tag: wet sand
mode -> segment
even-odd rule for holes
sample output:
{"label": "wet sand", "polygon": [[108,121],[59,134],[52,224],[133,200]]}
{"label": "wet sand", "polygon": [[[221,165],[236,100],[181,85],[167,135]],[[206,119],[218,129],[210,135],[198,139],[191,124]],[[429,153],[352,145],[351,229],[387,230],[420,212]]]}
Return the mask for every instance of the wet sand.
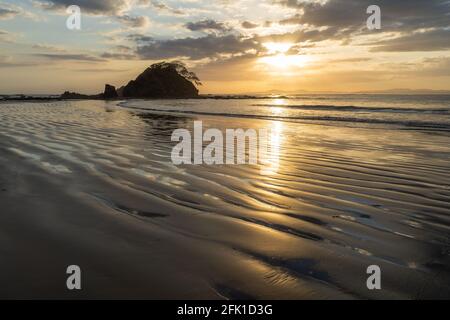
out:
{"label": "wet sand", "polygon": [[[225,128],[230,126],[230,119],[221,116],[131,112],[115,107],[115,102],[79,101],[74,102],[24,103],[1,103],[0,109],[0,298],[41,298],[236,299],[407,299],[450,298],[450,159],[450,135],[446,132],[342,127],[239,118],[232,119],[232,127],[247,128],[269,127],[278,135],[276,165],[262,176],[260,166],[174,166],[170,161],[172,131],[178,128],[191,128],[194,120],[203,120],[206,127]],[[66,289],[66,266],[77,264],[82,268],[82,291],[71,292]],[[369,291],[366,286],[368,265],[379,265],[382,270],[382,291]]]}

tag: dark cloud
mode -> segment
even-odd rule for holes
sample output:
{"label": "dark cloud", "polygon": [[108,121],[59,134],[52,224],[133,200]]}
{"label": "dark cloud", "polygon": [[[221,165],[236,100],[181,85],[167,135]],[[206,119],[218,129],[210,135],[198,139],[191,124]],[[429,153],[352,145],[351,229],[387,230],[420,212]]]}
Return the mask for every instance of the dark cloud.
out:
{"label": "dark cloud", "polygon": [[140,28],[148,26],[150,21],[148,17],[144,16],[137,16],[121,15],[123,16],[118,16],[117,19],[124,24],[130,27],[136,28]]}
{"label": "dark cloud", "polygon": [[241,22],[243,23],[241,24],[243,28],[247,29],[251,29],[256,28],[259,26],[258,24],[247,21],[243,21],[245,22]]}
{"label": "dark cloud", "polygon": [[408,29],[413,29],[429,27],[447,27],[449,24],[450,2],[446,0],[412,0],[404,1],[382,0],[330,0],[324,3],[316,2],[306,2],[294,0],[281,0],[277,1],[289,7],[297,8],[303,11],[294,17],[301,23],[317,26],[333,26],[342,28],[355,27],[364,27],[368,16],[366,11],[369,6],[375,4],[381,8],[383,21],[383,28]]}
{"label": "dark cloud", "polygon": [[149,3],[153,5],[153,7],[162,11],[166,11],[172,14],[179,15],[184,15],[184,12],[180,10],[176,9],[173,8],[159,1],[153,0],[144,0],[145,3]]}
{"label": "dark cloud", "polygon": [[294,16],[287,18],[284,19],[279,21],[279,24],[284,25],[294,25],[301,24],[302,22],[302,15],[298,14],[295,14]]}
{"label": "dark cloud", "polygon": [[223,23],[208,19],[196,22],[190,22],[185,25],[187,29],[191,30],[192,31],[217,31],[224,32],[229,31],[229,28]]}
{"label": "dark cloud", "polygon": [[124,13],[130,9],[132,4],[138,4],[145,5],[148,1],[141,0],[133,3],[131,0],[48,0],[50,1],[36,0],[34,4],[48,10],[63,10],[72,5],[76,5],[80,7],[82,13],[97,15],[114,16],[119,21],[128,27],[137,28],[146,27],[150,22],[148,17],[144,16],[131,16]]}
{"label": "dark cloud", "polygon": [[[400,38],[388,42],[372,43],[377,47],[373,50],[382,51],[425,51],[440,50],[448,48],[448,34],[447,30],[450,24],[450,0],[414,0],[404,1],[382,0],[332,0],[325,2],[309,2],[294,0],[279,0],[277,2],[289,7],[298,9],[298,13],[289,18],[280,21],[280,24],[295,24],[326,28],[326,32],[330,39],[349,41],[349,37],[353,35],[374,33],[366,28],[367,15],[366,11],[369,6],[375,4],[381,8],[382,18],[382,32],[396,32],[401,34]],[[422,34],[416,32],[425,29],[429,31]]]}
{"label": "dark cloud", "polygon": [[43,53],[41,54],[34,54],[34,56],[43,58],[55,61],[78,61],[95,62],[99,62],[106,61],[106,59],[93,56],[85,54],[55,54]]}
{"label": "dark cloud", "polygon": [[[197,38],[190,37],[186,38],[165,40],[157,40],[141,35],[136,34],[128,36],[128,39],[134,41],[137,46],[137,54],[142,59],[168,59],[182,57],[193,60],[197,60],[205,58],[212,58],[229,59],[222,56],[230,56],[244,55],[249,52],[252,52],[253,58],[256,54],[261,56],[267,54],[267,49],[262,44],[268,42],[289,42],[297,44],[291,48],[288,54],[299,54],[305,48],[314,46],[314,42],[323,41],[337,35],[341,37],[345,37],[349,31],[341,30],[335,27],[330,27],[325,30],[300,30],[289,33],[247,37],[235,33],[229,34],[210,34],[206,36]],[[190,30],[202,30],[205,28],[219,28],[214,21],[208,22],[202,21],[202,23],[191,26]]]}
{"label": "dark cloud", "polygon": [[21,63],[9,62],[4,62],[0,61],[0,68],[13,68],[28,67],[32,67],[39,66],[39,64],[30,62]]}
{"label": "dark cloud", "polygon": [[212,35],[198,38],[187,38],[171,40],[154,41],[147,44],[138,46],[137,52],[141,58],[148,59],[166,59],[180,57],[186,57],[190,59],[195,60],[206,58],[212,58],[222,54],[238,54],[253,49],[262,49],[260,44],[254,39],[243,38],[242,36],[232,35],[224,35],[222,36]]}
{"label": "dark cloud", "polygon": [[263,47],[263,43],[272,42],[288,42],[298,44],[293,46],[287,54],[298,54],[305,48],[310,48],[315,46],[314,42],[324,41],[337,34],[343,37],[346,36],[346,32],[337,30],[337,28],[329,28],[326,30],[299,30],[291,33],[277,34],[262,36],[254,35],[251,37],[245,37],[239,34],[210,34],[206,36],[197,38],[190,37],[186,38],[165,40],[157,40],[147,36],[139,34],[131,34],[126,37],[137,44],[137,54],[144,59],[166,59],[180,57],[185,57],[194,60],[206,58],[215,58],[220,55],[241,55],[251,50],[257,54],[263,55],[267,53],[267,48]]}
{"label": "dark cloud", "polygon": [[84,12],[92,14],[105,15],[116,15],[121,13],[128,8],[129,2],[128,0],[46,0],[44,1],[40,0],[36,0],[34,3],[46,9],[51,10],[61,10],[66,8],[72,5],[76,5],[80,7]]}
{"label": "dark cloud", "polygon": [[126,39],[137,43],[142,43],[154,41],[154,38],[152,37],[140,34],[130,34],[128,35],[127,35]]}

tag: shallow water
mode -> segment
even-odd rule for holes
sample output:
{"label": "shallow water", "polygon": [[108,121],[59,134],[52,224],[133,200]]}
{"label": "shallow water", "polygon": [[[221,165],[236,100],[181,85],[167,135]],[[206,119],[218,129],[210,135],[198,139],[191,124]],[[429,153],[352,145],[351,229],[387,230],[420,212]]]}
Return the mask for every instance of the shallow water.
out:
{"label": "shallow water", "polygon": [[226,117],[238,117],[289,122],[312,123],[327,125],[358,127],[375,127],[382,128],[386,127],[404,129],[412,128],[416,129],[425,128],[431,130],[450,131],[450,96],[445,95],[333,95],[301,95],[288,98],[236,100],[217,100],[209,99],[205,100],[155,101],[151,103],[144,101],[137,101],[122,103],[122,107],[143,112],[164,110],[166,112],[182,114],[184,113],[200,115],[218,115]]}
{"label": "shallow water", "polygon": [[[96,274],[89,297],[127,296],[152,297],[235,298],[450,298],[450,292],[450,114],[448,97],[394,98],[315,96],[281,100],[193,100],[106,102],[92,101],[0,104],[0,148],[5,165],[14,161],[24,182],[4,200],[7,204],[15,196],[27,203],[21,210],[5,204],[5,212],[32,212],[32,221],[45,218],[50,225],[46,230],[62,243],[70,242],[76,252],[93,251],[102,267]],[[173,166],[170,155],[174,143],[170,141],[173,130],[181,128],[192,129],[194,120],[202,120],[205,128],[269,128],[276,137],[272,140],[277,154],[262,172],[260,165],[216,166]],[[31,171],[37,171],[42,180],[56,187],[49,214],[32,207],[39,196],[48,197],[48,192],[33,189]],[[378,264],[382,270],[382,291],[369,291],[366,286],[366,268]],[[139,290],[131,285],[135,273],[148,280]],[[67,217],[61,214],[63,208],[82,206],[86,208]],[[170,285],[170,279],[194,283],[189,290],[179,285]],[[120,253],[106,247],[114,242],[122,244]],[[160,241],[157,247],[147,244],[148,237],[157,237]],[[118,281],[102,287],[105,274]],[[72,232],[62,235],[57,230],[61,223]],[[59,293],[58,289],[43,286],[40,292]],[[108,235],[115,221],[125,225]],[[76,237],[90,239],[86,245],[76,244]],[[35,238],[40,240],[46,235],[37,230]],[[117,263],[117,255],[125,255],[127,259]],[[47,254],[57,260],[56,249]],[[0,187],[9,188],[5,177]],[[167,283],[164,290],[153,284]],[[11,232],[9,244],[16,246]]]}

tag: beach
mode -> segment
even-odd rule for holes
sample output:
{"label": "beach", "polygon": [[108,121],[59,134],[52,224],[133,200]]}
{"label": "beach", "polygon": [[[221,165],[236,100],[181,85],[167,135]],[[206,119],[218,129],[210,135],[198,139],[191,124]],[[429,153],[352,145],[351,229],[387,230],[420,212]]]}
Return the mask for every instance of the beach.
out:
{"label": "beach", "polygon": [[[203,100],[172,100],[0,102],[0,299],[45,299],[49,298],[94,299],[449,299],[450,292],[450,96],[408,96],[325,95],[296,97],[291,99]],[[256,165],[175,165],[171,162],[172,132],[181,128],[192,129],[194,121],[202,121],[205,128],[271,129],[274,154],[266,168]],[[81,291],[68,291],[66,287],[66,268],[70,265],[80,265],[83,278]],[[378,265],[382,271],[382,290],[367,290],[367,267]]]}

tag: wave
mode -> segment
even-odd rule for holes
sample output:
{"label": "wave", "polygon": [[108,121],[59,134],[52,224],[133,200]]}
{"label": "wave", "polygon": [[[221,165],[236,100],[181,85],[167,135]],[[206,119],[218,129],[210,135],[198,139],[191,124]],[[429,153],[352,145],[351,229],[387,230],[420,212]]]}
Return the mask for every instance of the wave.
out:
{"label": "wave", "polygon": [[265,120],[294,122],[302,121],[321,122],[335,122],[367,124],[393,125],[417,128],[422,129],[442,131],[450,131],[450,122],[418,121],[420,120],[396,120],[369,118],[348,117],[326,116],[286,116],[260,115],[240,113],[207,112],[201,111],[166,109],[165,110],[152,108],[134,107],[130,106],[125,103],[119,103],[118,106],[128,109],[136,110],[144,112],[172,113],[211,116],[217,116],[239,118],[248,118]]}
{"label": "wave", "polygon": [[427,109],[421,108],[405,108],[383,107],[374,107],[352,106],[323,105],[284,105],[262,104],[254,104],[251,106],[266,107],[279,107],[291,109],[307,110],[326,111],[332,111],[355,112],[377,112],[400,113],[416,113],[439,114],[450,114],[450,109],[446,108]]}

